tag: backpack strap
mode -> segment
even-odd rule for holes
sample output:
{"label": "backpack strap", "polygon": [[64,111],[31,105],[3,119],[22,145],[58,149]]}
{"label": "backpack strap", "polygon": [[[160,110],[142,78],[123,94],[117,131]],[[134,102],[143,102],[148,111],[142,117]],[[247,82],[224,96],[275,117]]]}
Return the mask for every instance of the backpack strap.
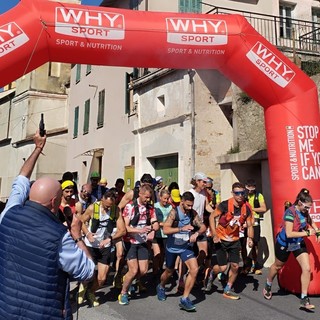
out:
{"label": "backpack strap", "polygon": [[94,233],[96,232],[99,226],[100,222],[100,202],[97,202],[93,203],[93,218],[91,220],[91,232]]}
{"label": "backpack strap", "polygon": [[[219,222],[223,227],[227,226],[234,216],[234,205],[233,198],[229,198],[228,201],[228,212],[224,213],[225,214],[220,215]],[[248,215],[247,213],[248,203],[246,202],[244,203],[243,203],[240,209],[240,218],[239,220],[241,225],[243,225],[244,224],[246,220]]]}
{"label": "backpack strap", "polygon": [[180,219],[179,214],[177,208],[173,208],[173,209],[175,212],[175,218],[172,224],[173,229],[174,228],[178,227],[178,226]]}
{"label": "backpack strap", "polygon": [[100,202],[94,202],[93,205],[93,218],[98,220],[100,217]]}
{"label": "backpack strap", "polygon": [[[180,220],[180,216],[177,208],[173,208],[174,211],[175,209],[175,219],[172,224],[172,227],[176,228],[176,226],[177,228]],[[190,216],[189,214],[190,220],[190,224],[193,225],[193,221],[196,213],[195,210],[192,209],[191,212]]]}
{"label": "backpack strap", "polygon": [[[134,212],[134,216],[131,220],[131,224],[133,227],[137,226],[140,216],[139,205],[137,199],[135,199],[133,200]],[[146,225],[151,225],[150,208],[149,204],[147,204],[146,207],[146,214],[147,218]]]}
{"label": "backpack strap", "polygon": [[131,220],[131,224],[133,227],[137,226],[139,219],[140,216],[139,207],[137,200],[138,199],[134,199],[133,201],[134,211],[134,215],[132,219]]}

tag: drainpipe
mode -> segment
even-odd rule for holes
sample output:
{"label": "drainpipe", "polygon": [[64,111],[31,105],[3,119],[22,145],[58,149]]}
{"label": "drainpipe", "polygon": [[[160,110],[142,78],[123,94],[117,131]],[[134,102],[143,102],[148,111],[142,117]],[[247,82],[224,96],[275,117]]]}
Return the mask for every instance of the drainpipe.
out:
{"label": "drainpipe", "polygon": [[7,131],[6,138],[9,139],[10,127],[11,118],[12,106],[12,97],[9,97],[9,109],[8,120]]}
{"label": "drainpipe", "polygon": [[195,88],[194,81],[195,71],[192,69],[188,69],[189,80],[190,94],[190,99],[191,115],[190,119],[191,125],[191,159],[190,174],[191,178],[194,175],[195,171],[195,156],[196,150],[195,152],[196,147],[195,136]]}

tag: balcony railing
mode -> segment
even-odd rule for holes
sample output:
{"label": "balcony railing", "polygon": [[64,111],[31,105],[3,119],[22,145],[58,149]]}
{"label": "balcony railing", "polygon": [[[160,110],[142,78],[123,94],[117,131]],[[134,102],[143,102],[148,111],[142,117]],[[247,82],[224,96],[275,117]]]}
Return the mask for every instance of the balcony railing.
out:
{"label": "balcony railing", "polygon": [[283,51],[294,51],[319,56],[320,54],[320,24],[318,23],[302,20],[294,19],[283,17],[236,10],[227,8],[217,7],[201,2],[213,8],[206,13],[209,14],[236,14],[243,15],[247,20],[255,29],[258,32],[271,43]]}

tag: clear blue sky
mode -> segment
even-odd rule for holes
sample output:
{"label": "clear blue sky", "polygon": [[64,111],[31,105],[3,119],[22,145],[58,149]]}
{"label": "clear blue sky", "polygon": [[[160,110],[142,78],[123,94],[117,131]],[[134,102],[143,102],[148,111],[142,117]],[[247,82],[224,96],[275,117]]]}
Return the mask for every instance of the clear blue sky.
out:
{"label": "clear blue sky", "polygon": [[[20,0],[0,0],[0,14],[5,12],[9,10],[11,8],[15,6],[19,1]],[[99,4],[103,1],[101,0],[82,0],[82,4],[92,5],[99,6]]]}

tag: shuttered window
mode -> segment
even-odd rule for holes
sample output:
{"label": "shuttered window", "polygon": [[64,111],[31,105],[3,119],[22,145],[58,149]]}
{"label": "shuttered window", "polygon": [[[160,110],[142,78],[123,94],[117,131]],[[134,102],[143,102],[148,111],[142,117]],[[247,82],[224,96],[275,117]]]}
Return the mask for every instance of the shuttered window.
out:
{"label": "shuttered window", "polygon": [[179,12],[187,12],[200,13],[202,12],[201,7],[201,1],[199,0],[179,0]]}
{"label": "shuttered window", "polygon": [[76,66],[76,83],[80,82],[81,74],[81,66],[82,65],[78,64]]}
{"label": "shuttered window", "polygon": [[105,90],[103,90],[99,92],[99,100],[97,122],[97,127],[99,128],[103,127],[104,121],[105,102]]}
{"label": "shuttered window", "polygon": [[83,134],[87,134],[89,132],[89,128],[90,112],[90,100],[86,100],[85,102],[84,117]]}
{"label": "shuttered window", "polygon": [[79,106],[77,106],[76,108],[75,106],[74,115],[74,123],[73,138],[77,138],[78,134],[79,117]]}

